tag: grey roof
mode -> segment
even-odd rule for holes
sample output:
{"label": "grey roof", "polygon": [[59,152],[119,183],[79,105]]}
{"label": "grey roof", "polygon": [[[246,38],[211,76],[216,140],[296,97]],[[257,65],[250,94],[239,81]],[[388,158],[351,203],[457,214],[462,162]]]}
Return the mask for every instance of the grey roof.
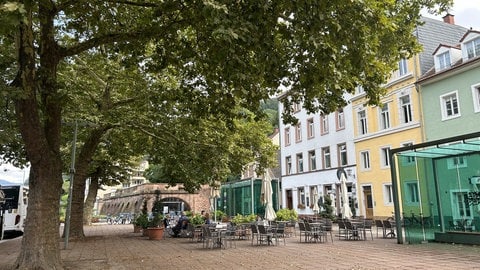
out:
{"label": "grey roof", "polygon": [[453,45],[458,44],[459,41],[468,30],[468,29],[462,26],[450,24],[443,21],[433,19],[425,17],[422,17],[421,21],[425,22],[423,25],[419,25],[414,33],[417,37],[418,41],[423,47],[423,51],[419,54],[421,75],[425,74],[434,64],[433,52],[435,51],[439,44],[449,44]]}

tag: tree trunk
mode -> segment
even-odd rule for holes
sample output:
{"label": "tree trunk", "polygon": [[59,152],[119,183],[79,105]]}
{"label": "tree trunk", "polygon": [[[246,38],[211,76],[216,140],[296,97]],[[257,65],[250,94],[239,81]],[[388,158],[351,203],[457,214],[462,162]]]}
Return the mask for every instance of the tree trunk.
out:
{"label": "tree trunk", "polygon": [[99,182],[98,177],[91,177],[90,179],[90,183],[86,200],[85,199],[84,210],[84,225],[91,225],[92,223],[93,210],[99,186]]}
{"label": "tree trunk", "polygon": [[29,181],[29,192],[28,215],[25,223],[24,234],[22,241],[22,248],[15,265],[16,269],[62,269],[59,244],[60,243],[59,230],[59,218],[58,203],[60,198],[62,182],[61,173],[61,166],[52,161],[48,158],[44,158],[41,163],[37,164],[32,163]]}
{"label": "tree trunk", "polygon": [[[25,223],[24,233],[21,250],[14,267],[20,269],[63,269],[59,247],[59,204],[62,188],[62,164],[60,152],[61,107],[58,99],[51,97],[57,94],[56,82],[57,48],[51,35],[53,27],[53,17],[49,14],[41,19],[40,28],[41,41],[39,45],[40,62],[37,66],[33,32],[31,5],[26,5],[25,20],[21,21],[18,27],[17,41],[18,73],[12,84],[18,87],[23,93],[15,98],[15,111],[20,132],[25,145],[26,155],[31,164],[29,186],[28,216]],[[45,5],[39,4],[38,14],[45,13]],[[41,97],[41,102],[37,99]]]}
{"label": "tree trunk", "polygon": [[[88,136],[81,150],[75,166],[75,173],[73,185],[72,198],[70,228],[69,236],[73,239],[84,239],[84,232],[83,228],[85,192],[87,176],[90,163],[99,143],[100,143],[102,137],[108,128],[104,127],[100,127],[90,131]],[[87,126],[87,130],[92,128]]]}

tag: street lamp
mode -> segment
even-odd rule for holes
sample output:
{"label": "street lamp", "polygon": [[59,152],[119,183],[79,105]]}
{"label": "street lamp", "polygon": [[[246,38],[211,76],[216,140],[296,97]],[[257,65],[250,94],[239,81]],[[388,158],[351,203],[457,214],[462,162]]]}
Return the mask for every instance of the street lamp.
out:
{"label": "street lamp", "polygon": [[72,196],[73,184],[75,171],[75,167],[76,145],[77,135],[78,125],[77,120],[75,120],[74,129],[74,133],[72,143],[72,156],[71,158],[70,177],[69,193],[68,200],[65,220],[64,235],[65,236],[64,247],[66,250],[68,247],[69,235],[71,214]]}

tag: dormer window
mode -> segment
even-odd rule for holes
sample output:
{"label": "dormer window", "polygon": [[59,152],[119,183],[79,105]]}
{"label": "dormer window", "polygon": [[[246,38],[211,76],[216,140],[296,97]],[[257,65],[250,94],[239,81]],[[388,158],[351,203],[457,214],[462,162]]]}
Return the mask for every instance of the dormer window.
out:
{"label": "dormer window", "polygon": [[447,51],[437,56],[438,61],[440,70],[442,70],[450,67],[451,65],[450,57],[450,53]]}
{"label": "dormer window", "polygon": [[475,57],[480,56],[480,37],[465,43],[465,47],[467,55],[467,59],[470,59]]}

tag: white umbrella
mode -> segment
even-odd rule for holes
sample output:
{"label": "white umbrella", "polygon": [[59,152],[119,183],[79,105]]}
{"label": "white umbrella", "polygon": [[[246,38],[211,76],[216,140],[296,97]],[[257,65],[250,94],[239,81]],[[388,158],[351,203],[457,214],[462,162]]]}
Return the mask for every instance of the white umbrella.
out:
{"label": "white umbrella", "polygon": [[262,202],[265,206],[265,219],[271,221],[275,220],[276,216],[276,214],[273,208],[273,201],[272,197],[273,191],[271,183],[271,178],[268,172],[269,171],[265,171],[262,182],[262,191],[261,189],[262,197]]}
{"label": "white umbrella", "polygon": [[211,187],[210,192],[210,211],[213,212],[214,218],[214,222],[216,222],[216,201],[219,196],[220,198],[220,192],[218,187]]}
{"label": "white umbrella", "polygon": [[319,213],[320,209],[318,203],[318,191],[316,186],[315,186],[313,191],[313,195],[312,197],[313,201],[312,204],[313,202],[313,207],[312,209],[315,214]]}
{"label": "white umbrella", "polygon": [[347,191],[346,180],[345,173],[342,172],[340,178],[341,188],[342,208],[341,207],[342,218],[346,218],[348,219],[352,217],[353,216],[349,203]]}

